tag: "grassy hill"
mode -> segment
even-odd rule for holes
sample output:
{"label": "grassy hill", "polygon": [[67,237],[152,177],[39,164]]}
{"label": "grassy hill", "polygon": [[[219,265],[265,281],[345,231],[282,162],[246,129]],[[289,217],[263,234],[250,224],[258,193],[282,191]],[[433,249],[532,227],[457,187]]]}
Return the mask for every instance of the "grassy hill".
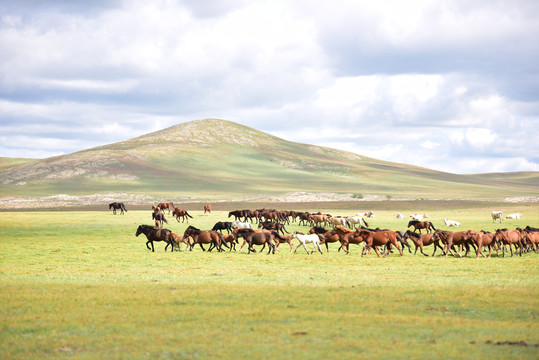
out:
{"label": "grassy hill", "polygon": [[470,175],[457,175],[408,165],[377,160],[348,152],[312,145],[290,142],[246,126],[223,120],[208,119],[188,122],[129,140],[66,155],[37,160],[0,159],[0,196],[46,196],[60,193],[78,195],[112,192],[136,193],[167,197],[183,197],[212,200],[254,196],[279,195],[290,192],[318,192],[351,193],[357,196],[380,195],[392,198],[404,197],[414,199],[425,198],[478,199],[496,200],[507,197],[534,195],[539,194],[539,176],[538,172]]}

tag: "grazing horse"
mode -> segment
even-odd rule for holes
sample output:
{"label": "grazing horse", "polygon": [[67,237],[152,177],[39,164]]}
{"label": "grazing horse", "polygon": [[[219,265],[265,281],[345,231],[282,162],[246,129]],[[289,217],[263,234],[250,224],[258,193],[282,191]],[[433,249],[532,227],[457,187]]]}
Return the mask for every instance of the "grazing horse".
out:
{"label": "grazing horse", "polygon": [[182,219],[182,223],[186,220],[188,224],[189,219],[187,218],[194,218],[189,214],[188,214],[187,210],[183,210],[176,207],[175,207],[172,213],[173,217],[175,217],[178,222],[179,222],[180,216]]}
{"label": "grazing horse", "polygon": [[414,231],[420,230],[419,231],[420,235],[421,233],[421,229],[426,229],[427,233],[431,232],[429,231],[431,230],[436,231],[435,227],[433,226],[432,222],[428,221],[424,221],[412,220],[408,222],[408,228],[412,226],[414,227]]}
{"label": "grazing horse", "polygon": [[324,243],[328,253],[329,251],[328,243],[334,243],[339,241],[340,240],[340,236],[336,233],[333,231],[326,230],[325,228],[321,227],[313,227],[309,230],[308,234],[319,234],[323,236],[322,240],[321,238],[321,243]]}
{"label": "grazing horse", "polygon": [[191,244],[190,249],[192,251],[195,244],[199,244],[203,251],[206,251],[202,244],[212,244],[208,250],[209,251],[215,247],[219,252],[224,251],[221,246],[223,245],[228,248],[229,248],[226,244],[222,235],[216,231],[208,230],[204,230],[204,231],[190,225],[185,231],[183,237],[190,237],[194,240]]}
{"label": "grazing horse", "polygon": [[416,255],[418,248],[420,248],[420,252],[425,256],[429,256],[423,252],[423,248],[424,246],[428,246],[434,243],[434,247],[438,246],[439,247],[443,250],[443,248],[438,244],[440,243],[435,243],[432,239],[432,233],[425,234],[421,234],[407,230],[403,237],[403,239],[411,239],[415,246],[415,250],[414,255]]}
{"label": "grazing horse", "polygon": [[216,222],[212,229],[214,231],[219,231],[226,230],[229,235],[232,230],[232,222]]}
{"label": "grazing horse", "polygon": [[208,213],[211,214],[211,205],[209,204],[205,204],[203,208],[204,208],[204,214]]}
{"label": "grazing horse", "polygon": [[163,222],[167,223],[168,225],[168,221],[165,218],[164,214],[160,212],[153,212],[152,215],[152,219],[155,220],[155,224],[156,228],[159,228],[163,226]]}
{"label": "grazing horse", "polygon": [[169,216],[171,212],[172,211],[170,210],[174,208],[173,202],[162,202],[157,205],[157,206],[163,213],[165,209],[169,209],[168,210]]}
{"label": "grazing horse", "polygon": [[275,245],[273,241],[274,236],[279,237],[279,235],[276,231],[260,230],[255,230],[247,228],[235,228],[233,233],[236,238],[241,237],[245,240],[241,247],[240,252],[246,242],[248,245],[248,254],[252,251],[255,252],[252,246],[255,245],[263,245],[268,244],[269,248],[267,255],[268,254],[273,251],[273,254],[275,254]]}
{"label": "grazing horse", "polygon": [[501,223],[503,218],[503,212],[501,211],[492,211],[491,215],[493,220],[493,224],[497,220],[499,219],[500,224]]}
{"label": "grazing horse", "polygon": [[[379,258],[380,256],[377,246],[383,246],[389,243],[396,247],[399,251],[401,256],[404,256],[401,248],[397,241],[395,232],[385,230],[379,231],[374,231],[363,229],[359,230],[359,229],[355,232],[364,239],[363,240],[366,244],[366,245],[363,251],[362,256],[371,248],[373,247]],[[389,247],[387,247],[384,257],[389,253]]]}
{"label": "grazing horse", "polygon": [[515,254],[517,250],[517,244],[520,248],[520,252],[519,255],[522,256],[522,248],[523,248],[521,240],[521,235],[520,231],[516,230],[512,230],[512,231],[504,229],[497,229],[494,235],[494,241],[498,242],[502,244],[502,257],[506,256],[505,255],[505,245],[509,245],[509,248],[511,253],[511,257],[513,257],[512,244],[515,248]]}
{"label": "grazing horse", "polygon": [[[294,232],[291,237],[291,239],[295,239],[294,238],[298,239],[300,243],[298,245],[294,251],[295,254],[297,250],[302,244],[304,248],[307,253],[307,254],[311,254],[316,250],[318,250],[322,255],[323,253],[320,246],[320,242],[322,235],[318,234],[310,234],[306,235],[296,232]],[[312,243],[313,245],[313,250],[309,253],[306,246],[306,243]]]}
{"label": "grazing horse", "polygon": [[125,210],[125,212],[127,212],[127,208],[126,210],[124,203],[120,202],[114,202],[109,204],[109,210],[112,209],[114,215],[116,213],[118,209],[121,211],[120,214],[123,215]]}
{"label": "grazing horse", "polygon": [[[156,229],[152,226],[148,225],[139,225],[136,232],[137,237],[142,233],[144,233],[148,240],[146,243],[147,248],[153,252],[154,252],[154,248],[153,241],[164,241],[168,244],[165,247],[165,252],[170,244],[172,252],[174,248],[174,242],[171,231],[167,229]],[[152,244],[150,249],[149,244]]]}

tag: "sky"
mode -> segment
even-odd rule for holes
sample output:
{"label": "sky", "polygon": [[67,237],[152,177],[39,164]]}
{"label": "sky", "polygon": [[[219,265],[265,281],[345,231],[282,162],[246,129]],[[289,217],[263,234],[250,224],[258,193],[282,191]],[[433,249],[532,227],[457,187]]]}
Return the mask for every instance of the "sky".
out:
{"label": "sky", "polygon": [[539,171],[539,2],[535,0],[406,0],[341,0],[337,1],[299,0],[182,0],[105,0],[83,1],[59,0],[0,0],[0,157],[47,158],[129,139],[187,121],[208,118],[231,120],[291,141],[333,147],[370,157],[459,174],[516,171]]}

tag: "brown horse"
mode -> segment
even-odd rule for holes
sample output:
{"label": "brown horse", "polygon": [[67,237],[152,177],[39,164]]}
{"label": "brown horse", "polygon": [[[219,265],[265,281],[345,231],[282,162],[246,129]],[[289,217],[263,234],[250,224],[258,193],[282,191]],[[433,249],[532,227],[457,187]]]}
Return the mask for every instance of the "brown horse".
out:
{"label": "brown horse", "polygon": [[327,226],[329,217],[327,217],[329,216],[324,214],[316,215],[311,214],[310,216],[309,214],[309,221],[311,222],[311,226],[317,226],[320,224],[322,224],[322,226]]}
{"label": "brown horse", "polygon": [[[379,258],[380,256],[377,246],[384,246],[389,243],[396,247],[399,251],[401,256],[404,256],[401,248],[397,241],[395,232],[385,230],[379,231],[374,231],[363,229],[358,229],[354,232],[362,237],[366,244],[362,256],[371,248],[373,247]],[[390,250],[388,246],[384,256],[385,258]]]}
{"label": "brown horse", "polygon": [[480,255],[485,256],[482,252],[482,247],[487,246],[489,250],[488,256],[490,259],[492,250],[493,240],[493,234],[491,233],[478,232],[474,230],[468,230],[466,235],[472,242],[476,244],[477,248],[476,253],[476,259]]}
{"label": "brown horse", "polygon": [[537,253],[538,252],[539,238],[539,232],[523,230],[524,231],[521,231],[523,246],[524,244],[527,250],[526,251],[532,250]]}
{"label": "brown horse", "polygon": [[273,251],[273,255],[275,252],[275,246],[273,242],[273,236],[280,237],[278,233],[274,231],[264,230],[255,230],[247,228],[235,228],[233,233],[236,238],[242,237],[245,240],[240,249],[240,252],[246,242],[248,245],[248,253],[255,250],[251,247],[254,245],[263,245],[267,243],[269,247],[268,254]]}
{"label": "brown horse", "polygon": [[432,233],[428,234],[421,234],[407,230],[403,238],[412,240],[415,246],[415,250],[414,255],[416,255],[418,248],[420,248],[420,252],[425,256],[429,256],[428,255],[424,253],[423,248],[424,246],[428,246],[434,244],[435,248],[437,246],[441,248],[440,249],[444,250],[443,249],[439,244],[440,243],[435,243],[432,239]]}
{"label": "brown horse", "polygon": [[171,212],[172,211],[170,210],[174,208],[173,202],[162,202],[157,205],[157,206],[164,214],[164,210],[167,209],[168,209],[169,216]]}
{"label": "brown horse", "polygon": [[342,248],[348,255],[349,253],[349,244],[355,244],[359,245],[360,243],[364,241],[363,237],[356,233],[356,231],[348,229],[344,227],[340,226],[335,226],[331,234],[336,234],[339,238],[341,245],[338,250],[339,252]]}
{"label": "brown horse", "polygon": [[328,253],[329,251],[328,243],[334,243],[339,241],[340,240],[340,236],[332,230],[333,231],[326,230],[325,228],[321,227],[313,227],[309,230],[308,234],[319,234],[323,236],[323,238],[319,240],[321,244],[325,244],[327,251]]}
{"label": "brown horse", "polygon": [[208,230],[204,231],[190,225],[185,231],[183,235],[184,238],[190,237],[194,240],[191,244],[190,249],[192,251],[195,244],[199,244],[203,251],[206,251],[202,244],[212,244],[208,250],[211,251],[215,247],[219,252],[224,251],[221,246],[223,245],[228,248],[230,248],[226,244],[222,235],[216,231]]}
{"label": "brown horse", "polygon": [[408,224],[408,228],[412,226],[414,227],[414,231],[420,230],[419,231],[420,235],[421,233],[421,229],[426,229],[427,233],[431,232],[429,231],[431,230],[436,231],[436,230],[433,224],[429,221],[425,221],[411,220]]}
{"label": "brown horse", "polygon": [[[154,248],[153,241],[164,241],[168,244],[165,247],[165,252],[170,244],[171,248],[171,251],[173,251],[174,247],[172,236],[172,232],[167,229],[156,229],[152,226],[148,225],[139,225],[136,232],[137,238],[142,232],[146,236],[148,241],[146,243],[147,248],[153,252],[154,252]],[[149,244],[152,244],[150,249]]]}
{"label": "brown horse", "polygon": [[[436,230],[432,236],[432,240],[434,241],[438,241],[444,244],[444,248],[443,246],[441,257],[445,254],[446,258],[447,256],[450,251],[452,255],[455,256],[455,254],[452,249],[453,243],[453,232],[449,231],[444,231],[440,229]],[[433,257],[434,256],[436,251],[436,246],[433,253]]]}
{"label": "brown horse", "polygon": [[184,222],[184,220],[186,220],[188,224],[188,218],[194,218],[189,214],[188,214],[187,210],[183,210],[178,208],[179,207],[174,207],[174,209],[172,213],[173,217],[175,217],[178,222],[179,222],[180,217],[182,218],[182,222]]}
{"label": "brown horse", "polygon": [[208,213],[211,214],[211,205],[209,204],[205,204],[203,208],[204,208],[204,214]]}
{"label": "brown horse", "polygon": [[189,241],[189,237],[185,238],[181,235],[172,232],[172,238],[174,245],[179,249],[177,250],[181,251],[180,244],[183,243],[188,247],[191,245]]}
{"label": "brown horse", "polygon": [[517,251],[517,245],[520,249],[519,255],[522,256],[522,250],[521,235],[520,231],[516,230],[512,230],[512,231],[504,229],[497,229],[494,235],[494,241],[498,242],[502,244],[502,257],[506,256],[505,255],[505,245],[509,245],[509,248],[511,253],[511,257],[513,256],[512,245],[515,247],[515,254]]}

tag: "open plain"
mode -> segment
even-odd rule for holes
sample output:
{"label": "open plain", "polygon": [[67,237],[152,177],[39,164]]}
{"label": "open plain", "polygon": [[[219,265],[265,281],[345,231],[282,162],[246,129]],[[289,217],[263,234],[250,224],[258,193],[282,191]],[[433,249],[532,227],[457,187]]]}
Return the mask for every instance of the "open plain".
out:
{"label": "open plain", "polygon": [[[124,215],[112,215],[105,206],[101,209],[3,212],[0,239],[0,315],[2,322],[0,352],[2,359],[87,358],[168,358],[187,359],[268,357],[283,359],[310,358],[447,358],[534,359],[539,355],[538,297],[539,255],[532,252],[522,256],[482,258],[426,257],[405,252],[402,258],[396,252],[383,259],[373,254],[361,257],[361,246],[351,245],[349,256],[337,251],[339,245],[331,244],[329,252],[306,254],[303,248],[290,254],[288,244],[281,244],[276,254],[237,252],[204,252],[198,247],[192,251],[164,252],[164,243],[156,243],[155,253],[146,249],[144,236],[134,237],[138,224],[151,224],[151,210],[130,210]],[[404,203],[386,202],[357,204],[309,203],[304,210],[329,212],[333,215],[353,215],[361,209],[350,206],[376,206],[376,217],[367,219],[370,226],[405,231],[408,219],[395,219],[395,207],[407,216],[412,212],[427,212],[436,227],[444,229],[443,218],[461,221],[463,229],[492,230],[500,227],[539,226],[539,206],[535,204],[499,204],[504,213],[522,212],[522,219],[493,224],[490,216],[491,206],[427,202]],[[196,209],[190,210],[190,223],[202,229],[210,229],[216,221],[227,221],[226,204],[220,204],[221,209],[207,215]],[[169,224],[164,226],[181,235],[187,226],[167,216]],[[286,227],[288,231],[306,231],[310,228],[292,223]],[[278,208],[289,210],[286,202]],[[236,210],[234,203],[227,210]],[[432,254],[432,246],[425,251]]]}

